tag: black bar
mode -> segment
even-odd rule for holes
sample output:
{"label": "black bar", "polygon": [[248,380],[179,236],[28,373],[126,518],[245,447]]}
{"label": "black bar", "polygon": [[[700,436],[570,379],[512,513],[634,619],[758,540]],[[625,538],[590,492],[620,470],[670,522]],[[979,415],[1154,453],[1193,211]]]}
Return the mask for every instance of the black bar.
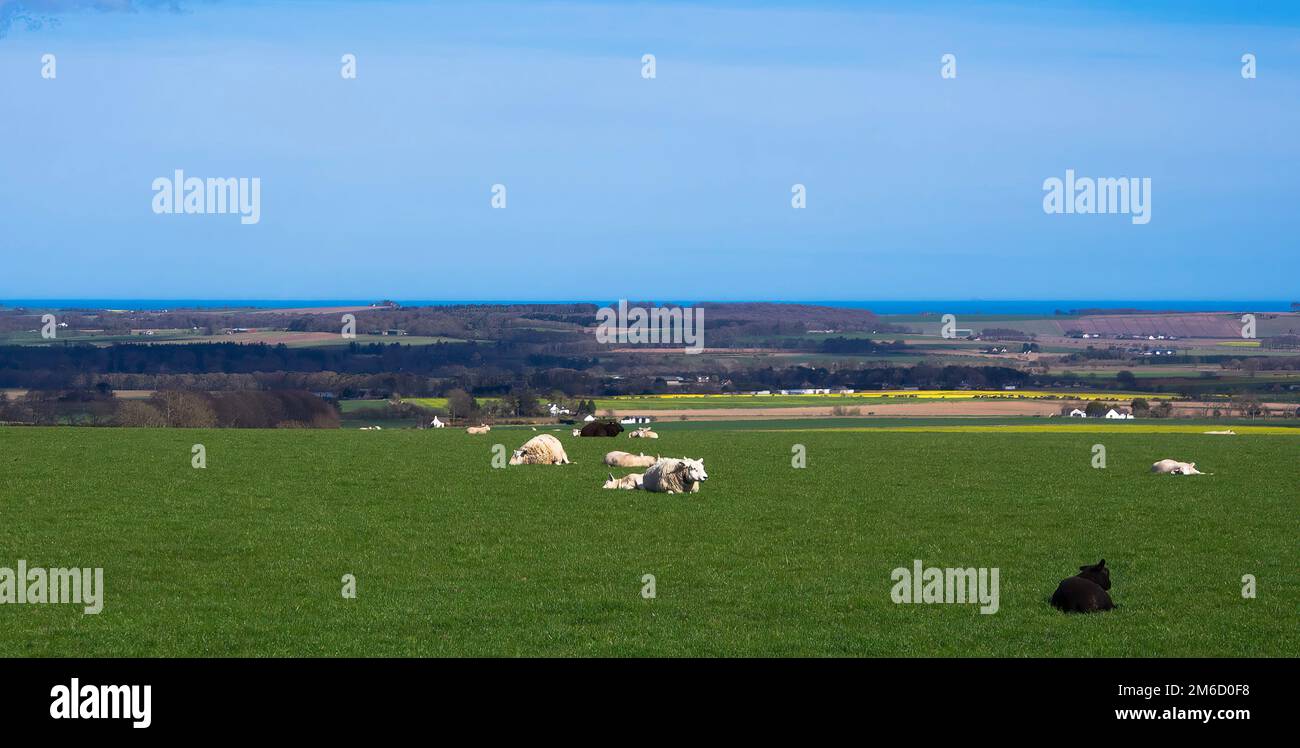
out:
{"label": "black bar", "polygon": [[[1285,727],[1294,717],[1294,660],[1149,660],[1145,659],[997,660],[273,660],[269,659],[167,660],[4,660],[0,689],[0,718],[5,726],[35,728],[43,735],[116,733],[123,736],[365,735],[378,728],[426,730],[435,722],[440,735],[460,726],[496,730],[533,724],[644,727],[654,733],[685,718],[736,723],[737,729],[814,722],[821,728],[839,724],[863,734],[898,728],[902,735],[967,734],[971,735],[1110,736],[1141,730],[1237,733]],[[149,727],[133,728],[131,719],[52,719],[53,687],[70,685],[75,677],[79,686],[150,685]],[[1215,711],[1214,719],[1160,719],[1167,709]],[[1120,709],[1156,710],[1151,719],[1116,719]],[[1183,692],[1169,695],[1171,683]]]}

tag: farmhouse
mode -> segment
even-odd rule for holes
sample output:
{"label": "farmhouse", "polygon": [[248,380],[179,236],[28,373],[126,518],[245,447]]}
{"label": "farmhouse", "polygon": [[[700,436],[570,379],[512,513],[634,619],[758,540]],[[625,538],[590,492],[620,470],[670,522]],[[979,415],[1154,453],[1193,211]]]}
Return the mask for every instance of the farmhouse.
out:
{"label": "farmhouse", "polygon": [[628,416],[620,419],[619,423],[626,425],[647,424],[651,423],[653,419],[649,416]]}
{"label": "farmhouse", "polygon": [[1103,417],[1107,419],[1129,420],[1134,419],[1133,413],[1127,412],[1122,412],[1111,407]]}
{"label": "farmhouse", "polygon": [[1075,408],[1069,412],[1069,417],[1073,417],[1086,418],[1086,414],[1082,409]]}

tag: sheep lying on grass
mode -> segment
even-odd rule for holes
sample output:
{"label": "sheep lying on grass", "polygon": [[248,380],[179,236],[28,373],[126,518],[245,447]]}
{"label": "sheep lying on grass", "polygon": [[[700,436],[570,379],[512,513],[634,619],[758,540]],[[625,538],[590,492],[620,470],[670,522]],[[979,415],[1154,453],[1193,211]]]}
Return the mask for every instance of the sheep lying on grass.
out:
{"label": "sheep lying on grass", "polygon": [[515,450],[509,461],[509,465],[538,464],[548,464],[552,465],[571,464],[562,444],[557,438],[549,434],[540,434],[527,441],[520,449]]}
{"label": "sheep lying on grass", "polygon": [[621,424],[614,422],[592,421],[587,423],[579,430],[578,435],[582,437],[615,437],[624,430]]}
{"label": "sheep lying on grass", "polygon": [[644,475],[636,473],[626,475],[616,479],[612,473],[609,473],[609,477],[602,487],[606,489],[633,490],[639,490],[643,488]]}
{"label": "sheep lying on grass", "polygon": [[1109,571],[1103,558],[1097,565],[1080,566],[1080,573],[1061,582],[1051,598],[1051,605],[1065,612],[1075,612],[1084,613],[1111,610],[1116,608],[1109,595],[1110,583]]}
{"label": "sheep lying on grass", "polygon": [[466,432],[473,435],[489,433],[491,429],[490,425],[482,424],[476,427],[472,426],[466,428]]}
{"label": "sheep lying on grass", "polygon": [[702,459],[681,458],[660,460],[650,467],[644,475],[643,489],[652,492],[677,493],[699,493],[699,484],[708,478]]}
{"label": "sheep lying on grass", "polygon": [[604,458],[604,464],[613,467],[649,467],[659,460],[658,456],[653,457],[642,454],[635,455],[621,451],[611,451],[606,454]]}
{"label": "sheep lying on grass", "polygon": [[1171,459],[1164,459],[1154,463],[1151,467],[1151,472],[1159,474],[1186,475],[1213,475],[1208,473],[1202,473],[1195,468],[1196,462],[1182,462]]}
{"label": "sheep lying on grass", "polygon": [[659,435],[648,428],[639,428],[629,433],[629,438],[641,438],[658,439]]}

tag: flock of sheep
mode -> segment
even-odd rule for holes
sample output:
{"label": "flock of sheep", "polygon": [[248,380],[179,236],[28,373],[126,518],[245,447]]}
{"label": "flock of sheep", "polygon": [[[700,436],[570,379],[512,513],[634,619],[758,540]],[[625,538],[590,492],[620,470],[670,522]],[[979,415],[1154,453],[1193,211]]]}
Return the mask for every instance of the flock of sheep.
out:
{"label": "flock of sheep", "polygon": [[[645,473],[632,473],[617,477],[611,471],[602,488],[616,490],[641,490],[664,493],[698,493],[700,484],[708,478],[702,459],[666,458],[615,450],[605,453],[604,465],[616,468],[646,468]],[[1108,593],[1110,586],[1109,572],[1103,559],[1098,564],[1081,566],[1079,575],[1062,581],[1051,599],[1051,605],[1063,611],[1086,613],[1116,609]],[[515,451],[509,461],[509,465],[542,464],[558,465],[571,463],[560,440],[549,434],[538,434]],[[1152,473],[1175,475],[1208,475],[1197,470],[1194,463],[1162,458],[1151,466]],[[615,436],[623,430],[618,424],[594,423],[573,431],[574,436]],[[646,427],[629,434],[630,438],[658,438],[657,434]],[[487,425],[466,428],[468,434],[486,434],[492,429]]]}
{"label": "flock of sheep", "polygon": [[708,478],[702,459],[649,457],[643,454],[635,455],[620,451],[611,451],[605,455],[604,464],[613,467],[648,467],[644,473],[632,473],[616,479],[611,471],[602,488],[609,489],[638,490],[667,493],[699,493],[699,484]]}
{"label": "flock of sheep", "polygon": [[[642,453],[635,455],[617,450],[606,453],[603,464],[610,467],[626,468],[645,467],[645,473],[633,473],[616,478],[611,471],[602,487],[606,489],[639,490],[662,493],[698,493],[700,484],[708,478],[702,459],[652,457]],[[508,462],[510,466],[537,464],[556,465],[571,464],[563,445],[558,438],[550,434],[540,434],[531,438],[512,454]],[[593,428],[573,431],[575,436],[614,436],[623,430],[616,424],[601,424]],[[658,438],[657,434],[648,428],[641,428],[629,434],[629,438]],[[486,434],[492,429],[488,424],[465,429],[468,434]]]}
{"label": "flock of sheep", "polygon": [[[603,460],[606,466],[619,468],[646,467],[646,472],[629,474],[618,478],[611,472],[602,487],[606,489],[641,490],[670,493],[697,493],[701,482],[708,479],[702,459],[649,457],[643,453],[636,455],[617,450],[608,452]],[[542,464],[571,464],[560,440],[550,434],[541,434],[531,439],[513,453],[509,465]],[[1186,462],[1170,459],[1162,459],[1152,464],[1151,472],[1159,474],[1182,475],[1212,475],[1196,470],[1196,462]],[[621,424],[593,422],[572,432],[575,437],[612,437],[623,431]],[[642,427],[629,434],[629,438],[660,438],[650,428]],[[491,425],[481,424],[465,428],[469,435],[490,433]],[[1233,433],[1226,431],[1206,433]]]}
{"label": "flock of sheep", "polygon": [[[632,473],[617,478],[611,471],[602,488],[616,490],[641,490],[666,493],[698,493],[700,484],[708,478],[702,459],[649,457],[642,452],[636,455],[616,449],[605,454],[604,461],[605,466],[623,468],[646,467],[645,473]],[[539,434],[514,451],[509,461],[510,466],[534,464],[562,465],[571,463],[561,441],[551,434]],[[1151,466],[1151,472],[1159,474],[1184,475],[1207,475],[1196,469],[1196,462],[1185,462],[1164,458]],[[582,429],[574,429],[573,436],[614,436],[623,430],[618,424],[592,423]],[[629,434],[629,438],[658,438],[658,434],[647,428],[640,428]],[[491,431],[491,425],[482,424],[465,429],[468,434],[485,434]]]}

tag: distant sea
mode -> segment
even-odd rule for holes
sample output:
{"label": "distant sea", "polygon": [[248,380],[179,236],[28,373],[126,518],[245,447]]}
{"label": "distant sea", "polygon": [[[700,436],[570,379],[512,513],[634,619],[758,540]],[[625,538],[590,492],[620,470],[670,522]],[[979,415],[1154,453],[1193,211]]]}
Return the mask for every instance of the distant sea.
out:
{"label": "distant sea", "polygon": [[[971,300],[815,300],[778,302],[865,309],[881,314],[922,314],[1047,315],[1079,309],[1134,309],[1148,311],[1215,312],[1284,312],[1292,310],[1291,301],[1272,300]],[[0,308],[25,307],[43,309],[107,309],[140,311],[242,308],[275,309],[369,305],[379,299],[365,299],[0,299]],[[393,299],[403,306],[444,306],[474,304],[523,304],[588,303],[611,305],[617,302],[597,300],[413,300]],[[695,302],[673,301],[672,303],[687,304]]]}

